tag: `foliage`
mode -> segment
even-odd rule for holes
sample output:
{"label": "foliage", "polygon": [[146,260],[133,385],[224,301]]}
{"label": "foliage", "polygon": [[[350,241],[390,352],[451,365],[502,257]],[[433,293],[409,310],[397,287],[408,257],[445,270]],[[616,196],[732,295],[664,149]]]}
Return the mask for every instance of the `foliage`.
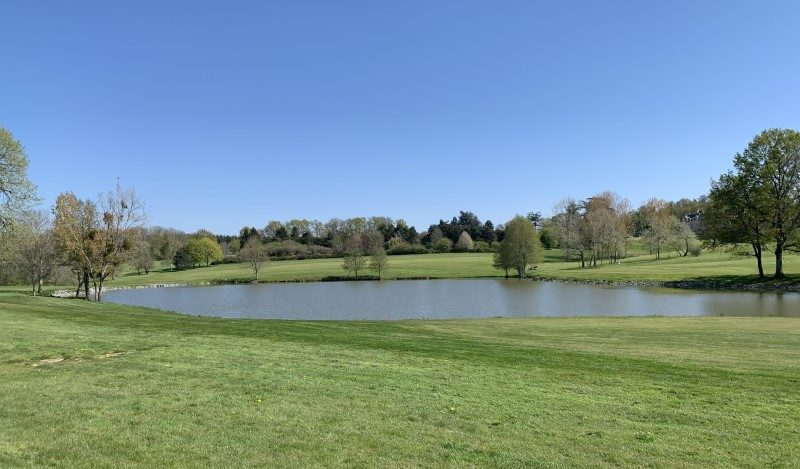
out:
{"label": "foliage", "polygon": [[218,242],[214,238],[207,236],[203,236],[199,237],[194,237],[189,240],[186,245],[187,251],[194,261],[194,265],[204,263],[208,267],[211,263],[223,260],[223,254],[222,249]]}
{"label": "foliage", "polygon": [[529,266],[534,266],[541,258],[541,245],[533,223],[527,218],[518,215],[505,225],[505,235],[494,258],[494,266],[507,271],[510,267],[516,270],[519,277],[523,279]]}
{"label": "foliage", "polygon": [[480,253],[484,253],[493,252],[493,250],[492,246],[488,243],[484,241],[476,241],[473,245],[472,252]]}
{"label": "foliage", "polygon": [[28,180],[27,171],[29,163],[28,157],[22,144],[4,127],[0,127],[0,227],[7,226],[15,219],[21,216],[39,201],[36,192],[36,187]]}
{"label": "foliage", "polygon": [[453,249],[457,252],[467,252],[472,250],[474,245],[473,241],[470,235],[464,230],[459,237]]}
{"label": "foliage", "polygon": [[543,227],[543,228],[539,230],[539,234],[540,242],[543,248],[548,250],[552,249],[556,247],[556,240],[553,233],[552,229],[547,227]]}
{"label": "foliage", "polygon": [[196,262],[193,256],[189,251],[187,245],[178,249],[172,261],[173,264],[177,270],[182,270],[190,268],[195,266]]}
{"label": "foliage", "polygon": [[154,260],[152,252],[146,240],[141,238],[137,238],[134,249],[133,249],[131,258],[132,264],[137,273],[141,273],[143,271],[148,275],[154,266]]}
{"label": "foliage", "polygon": [[388,255],[403,255],[420,254],[424,254],[428,253],[428,249],[424,246],[420,244],[411,244],[403,240],[395,243],[390,243],[389,247],[386,251]]}
{"label": "foliage", "polygon": [[373,247],[370,256],[370,261],[369,268],[377,273],[378,280],[383,280],[383,275],[388,267],[388,261],[387,252],[382,245]]}
{"label": "foliage", "polygon": [[436,253],[446,253],[452,251],[453,247],[453,242],[448,238],[442,238],[431,246],[431,250]]}
{"label": "foliage", "polygon": [[[54,212],[53,232],[64,255],[82,280],[85,290],[85,297],[89,297],[89,283],[91,279],[95,301],[100,301],[104,282],[120,264],[126,261],[145,220],[144,205],[132,189],[122,189],[118,181],[114,190],[107,193],[96,203],[89,200],[83,201],[71,193],[63,193],[58,196]],[[79,280],[78,290],[82,286]]]}

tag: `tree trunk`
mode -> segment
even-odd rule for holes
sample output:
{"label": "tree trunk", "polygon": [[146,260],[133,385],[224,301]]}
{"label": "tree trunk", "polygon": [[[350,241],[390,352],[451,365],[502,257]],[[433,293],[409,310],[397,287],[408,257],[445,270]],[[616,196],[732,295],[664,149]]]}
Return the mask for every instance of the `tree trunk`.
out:
{"label": "tree trunk", "polygon": [[764,278],[765,276],[762,261],[762,250],[760,244],[751,244],[754,250],[754,254],[757,260],[758,274],[759,278]]}
{"label": "tree trunk", "polygon": [[782,279],[786,277],[783,271],[783,265],[782,261],[783,253],[783,241],[777,241],[775,249],[775,259],[776,261],[774,279]]}
{"label": "tree trunk", "polygon": [[84,290],[85,298],[88,302],[90,300],[89,291],[89,275],[88,270],[84,270],[83,276],[84,278],[83,282],[84,284]]}

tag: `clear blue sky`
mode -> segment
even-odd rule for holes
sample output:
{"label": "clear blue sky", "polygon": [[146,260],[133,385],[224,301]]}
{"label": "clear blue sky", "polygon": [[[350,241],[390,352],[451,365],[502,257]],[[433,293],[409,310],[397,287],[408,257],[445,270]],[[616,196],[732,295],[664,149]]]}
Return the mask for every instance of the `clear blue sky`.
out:
{"label": "clear blue sky", "polygon": [[700,196],[755,134],[768,127],[800,128],[800,2],[737,1],[477,2],[461,1],[299,1],[263,2],[35,1],[5,0],[2,7],[0,122],[26,145],[31,161],[30,174],[49,208],[58,193],[69,189],[86,198],[112,187],[117,176],[147,200],[151,224],[234,233],[243,225],[264,226],[269,219],[344,217],[378,215],[404,218],[419,229],[468,209],[497,223],[530,210],[549,214],[554,203],[565,196],[583,198],[608,188],[638,204],[652,196],[670,199]]}

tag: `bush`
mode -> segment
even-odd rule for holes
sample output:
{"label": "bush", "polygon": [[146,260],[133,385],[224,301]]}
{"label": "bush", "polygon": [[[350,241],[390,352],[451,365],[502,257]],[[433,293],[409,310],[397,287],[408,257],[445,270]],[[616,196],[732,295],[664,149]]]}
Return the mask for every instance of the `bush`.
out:
{"label": "bush", "polygon": [[420,244],[411,244],[404,241],[400,242],[390,243],[390,245],[386,252],[389,255],[398,255],[421,254],[425,254],[429,252],[427,248]]}
{"label": "bush", "polygon": [[453,247],[453,243],[450,239],[446,238],[442,238],[434,243],[431,247],[431,251],[438,253],[446,253],[451,251]]}
{"label": "bush", "polygon": [[269,256],[272,260],[291,260],[312,259],[336,257],[334,250],[328,247],[316,245],[305,245],[292,240],[277,241],[266,244]]}
{"label": "bush", "polygon": [[479,253],[483,253],[494,252],[494,250],[490,244],[484,241],[476,241],[474,243],[472,251],[475,252]]}
{"label": "bush", "polygon": [[702,252],[702,247],[698,244],[694,244],[696,245],[692,245],[689,249],[689,254],[695,257],[699,256]]}
{"label": "bush", "polygon": [[554,248],[556,245],[556,241],[554,237],[549,228],[542,228],[540,231],[540,242],[543,248],[547,250]]}

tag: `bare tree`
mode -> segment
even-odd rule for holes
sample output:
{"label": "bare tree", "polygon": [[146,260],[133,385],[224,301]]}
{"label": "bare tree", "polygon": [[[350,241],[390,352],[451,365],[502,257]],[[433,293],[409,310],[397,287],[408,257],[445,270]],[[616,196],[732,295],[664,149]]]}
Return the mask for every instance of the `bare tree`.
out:
{"label": "bare tree", "polygon": [[255,276],[255,281],[258,282],[259,278],[259,274],[262,269],[263,265],[269,261],[268,250],[259,237],[250,237],[245,244],[240,250],[237,256],[240,261],[246,262],[253,271]]}
{"label": "bare tree", "polygon": [[674,216],[671,212],[668,203],[660,199],[652,198],[646,202],[642,208],[647,226],[644,236],[650,247],[651,251],[655,251],[657,260],[660,258],[662,248],[669,245],[672,237],[674,225],[673,224]]}
{"label": "bare tree", "polygon": [[32,286],[32,292],[41,294],[43,281],[52,274],[58,263],[54,238],[49,228],[49,220],[45,214],[38,212],[33,212],[27,216],[25,222],[18,227],[17,245],[13,258],[13,262],[17,270]]}

